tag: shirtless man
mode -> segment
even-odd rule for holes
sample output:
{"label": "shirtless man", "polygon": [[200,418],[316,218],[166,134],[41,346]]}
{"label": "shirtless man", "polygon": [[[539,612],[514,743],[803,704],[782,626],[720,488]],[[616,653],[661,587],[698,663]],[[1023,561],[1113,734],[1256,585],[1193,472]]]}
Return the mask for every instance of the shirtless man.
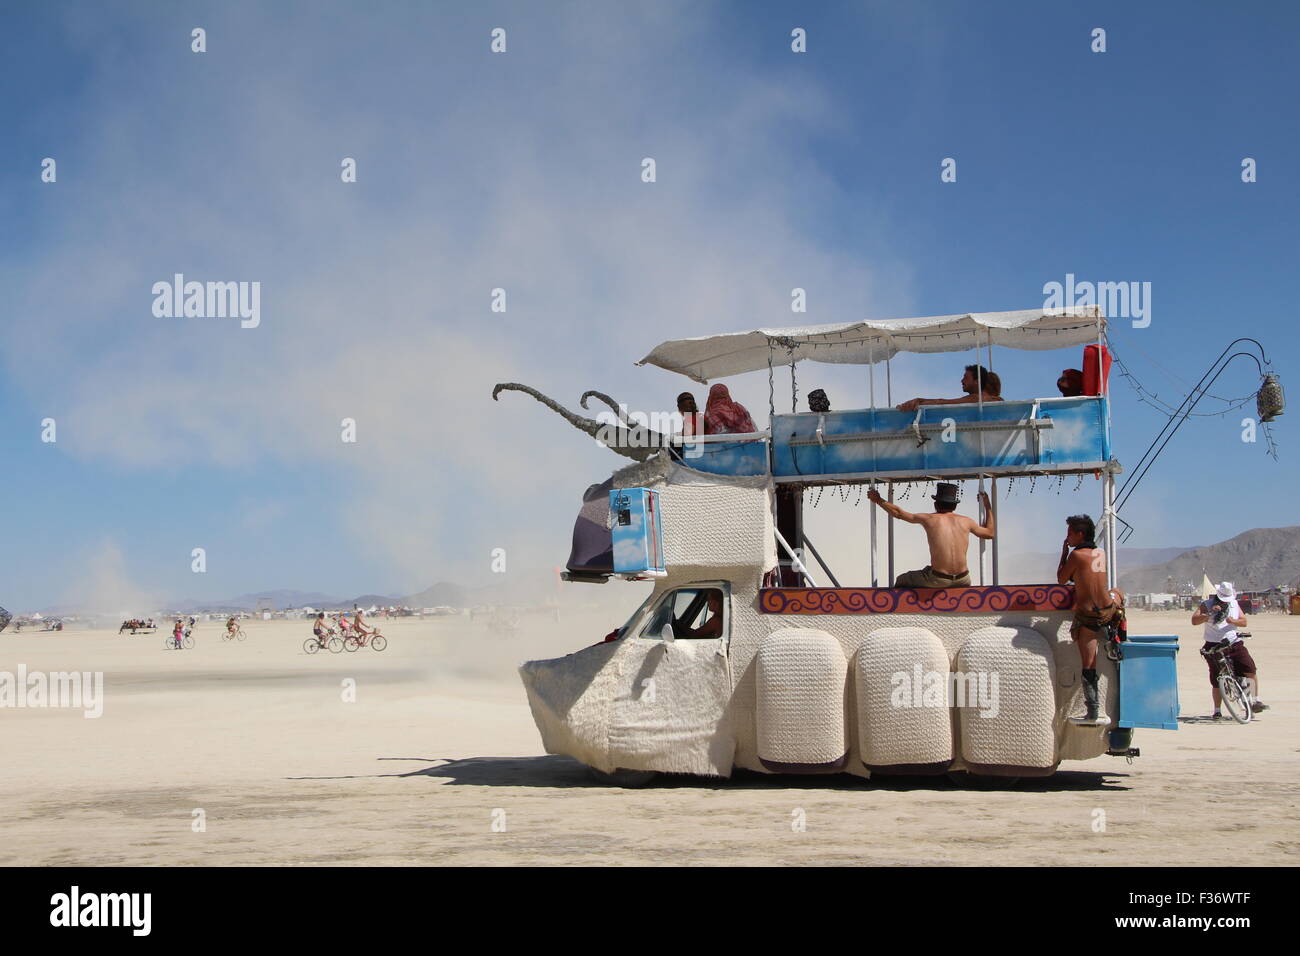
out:
{"label": "shirtless man", "polygon": [[1057,577],[1059,585],[1074,583],[1075,593],[1071,634],[1079,650],[1082,668],[1085,716],[1070,720],[1087,725],[1109,725],[1109,718],[1100,714],[1098,676],[1096,670],[1098,630],[1114,622],[1122,612],[1122,598],[1119,592],[1108,588],[1106,554],[1095,545],[1095,524],[1087,514],[1067,517],[1067,535],[1063,543]]}
{"label": "shirtless man", "polygon": [[952,399],[939,399],[917,398],[905,402],[895,407],[900,411],[915,411],[919,405],[944,405],[1002,401],[1000,379],[993,373],[979,365],[967,365],[960,385],[965,395]]}
{"label": "shirtless man", "polygon": [[362,636],[367,636],[374,633],[373,629],[367,627],[364,621],[364,612],[358,607],[354,605],[353,620],[353,627],[356,633]]}
{"label": "shirtless man", "polygon": [[957,485],[940,482],[937,486],[937,494],[933,496],[935,513],[913,514],[885,500],[873,489],[868,492],[868,499],[898,520],[922,525],[927,535],[931,559],[930,565],[923,569],[899,574],[893,587],[925,588],[966,587],[971,583],[966,557],[970,534],[989,541],[995,537],[995,520],[987,493],[979,492],[979,501],[987,515],[983,525],[968,517],[956,513]]}

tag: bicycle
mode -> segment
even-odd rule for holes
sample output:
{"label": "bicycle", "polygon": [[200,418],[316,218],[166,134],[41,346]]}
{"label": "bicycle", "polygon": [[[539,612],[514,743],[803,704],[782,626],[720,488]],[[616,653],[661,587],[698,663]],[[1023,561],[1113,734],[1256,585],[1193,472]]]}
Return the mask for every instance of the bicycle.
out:
{"label": "bicycle", "polygon": [[242,628],[237,626],[233,632],[228,629],[224,630],[222,637],[224,641],[235,641],[233,640],[243,641],[246,639],[246,635]]}
{"label": "bicycle", "polygon": [[1201,649],[1200,653],[1208,660],[1212,660],[1217,666],[1216,680],[1222,700],[1233,719],[1242,724],[1250,722],[1252,718],[1252,707],[1249,694],[1241,679],[1236,676],[1232,661],[1225,653],[1230,645],[1225,644],[1221,646]]}
{"label": "bicycle", "polygon": [[322,649],[327,649],[332,653],[339,653],[343,650],[344,642],[331,629],[325,637],[319,637],[314,634],[304,642],[304,649],[306,653],[313,654]]}
{"label": "bicycle", "polygon": [[362,634],[350,629],[344,639],[344,645],[347,651],[353,652],[361,647],[369,646],[378,651],[383,651],[387,645],[387,640],[377,628],[370,632]]}
{"label": "bicycle", "polygon": [[165,640],[164,645],[164,649],[192,649],[194,646],[194,640],[189,633],[185,633],[178,644],[177,638],[173,635],[168,635]]}

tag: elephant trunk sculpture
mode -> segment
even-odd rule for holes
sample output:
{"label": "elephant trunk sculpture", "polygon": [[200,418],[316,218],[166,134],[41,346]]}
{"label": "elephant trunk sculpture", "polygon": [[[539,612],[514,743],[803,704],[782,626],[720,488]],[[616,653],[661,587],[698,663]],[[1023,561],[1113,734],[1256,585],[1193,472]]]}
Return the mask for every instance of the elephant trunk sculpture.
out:
{"label": "elephant trunk sculpture", "polygon": [[594,396],[609,406],[617,418],[618,424],[602,422],[575,414],[537,390],[519,383],[498,383],[493,390],[493,399],[498,401],[501,391],[511,390],[523,392],[554,411],[576,428],[622,456],[640,462],[650,459],[670,443],[670,437],[646,427],[629,423],[623,409],[608,396],[596,391],[588,391],[582,396],[581,403],[585,409],[587,398]]}

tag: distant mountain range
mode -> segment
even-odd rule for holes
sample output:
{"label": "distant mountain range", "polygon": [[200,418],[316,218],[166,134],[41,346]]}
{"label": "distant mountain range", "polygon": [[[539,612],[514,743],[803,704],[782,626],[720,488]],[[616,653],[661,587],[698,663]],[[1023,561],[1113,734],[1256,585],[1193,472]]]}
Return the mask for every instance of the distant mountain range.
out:
{"label": "distant mountain range", "polygon": [[[1060,557],[1059,552],[1032,552],[999,557],[999,580],[1004,583],[1038,583],[1054,581],[1056,568]],[[1120,546],[1118,554],[1118,566],[1121,570],[1121,578],[1126,570],[1161,565],[1193,549],[1189,548],[1129,548]]]}
{"label": "distant mountain range", "polygon": [[1162,563],[1126,571],[1124,564],[1120,564],[1120,585],[1123,590],[1139,593],[1169,591],[1172,577],[1175,589],[1184,587],[1190,582],[1198,589],[1204,573],[1214,582],[1229,581],[1239,590],[1261,590],[1300,583],[1300,526],[1250,530],[1223,542],[1187,550]]}

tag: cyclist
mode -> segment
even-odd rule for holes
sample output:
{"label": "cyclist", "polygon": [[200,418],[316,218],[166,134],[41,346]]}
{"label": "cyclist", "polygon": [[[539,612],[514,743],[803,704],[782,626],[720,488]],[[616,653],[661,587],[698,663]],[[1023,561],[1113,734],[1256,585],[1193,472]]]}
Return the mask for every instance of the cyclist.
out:
{"label": "cyclist", "polygon": [[324,612],[319,612],[313,624],[313,632],[319,644],[323,647],[326,645],[329,639],[335,632],[327,626]]}
{"label": "cyclist", "polygon": [[356,632],[359,636],[366,637],[373,634],[375,630],[367,628],[364,622],[364,618],[363,611],[358,607],[354,607],[354,616],[353,625]]}
{"label": "cyclist", "polygon": [[[1190,620],[1193,625],[1203,624],[1203,651],[1223,648],[1227,658],[1232,661],[1234,671],[1237,677],[1250,682],[1254,699],[1251,703],[1251,711],[1258,712],[1268,708],[1258,697],[1257,667],[1237,631],[1246,626],[1246,618],[1236,599],[1236,592],[1231,582],[1223,582],[1216,586],[1215,594],[1200,604]],[[1221,719],[1221,693],[1217,681],[1218,664],[1214,658],[1206,657],[1214,704],[1213,719]]]}
{"label": "cyclist", "polygon": [[235,616],[228,617],[226,624],[227,634],[228,638],[234,638],[238,626]]}
{"label": "cyclist", "polygon": [[173,645],[176,650],[182,648],[182,641],[184,632],[182,620],[178,617],[175,621],[173,629]]}

